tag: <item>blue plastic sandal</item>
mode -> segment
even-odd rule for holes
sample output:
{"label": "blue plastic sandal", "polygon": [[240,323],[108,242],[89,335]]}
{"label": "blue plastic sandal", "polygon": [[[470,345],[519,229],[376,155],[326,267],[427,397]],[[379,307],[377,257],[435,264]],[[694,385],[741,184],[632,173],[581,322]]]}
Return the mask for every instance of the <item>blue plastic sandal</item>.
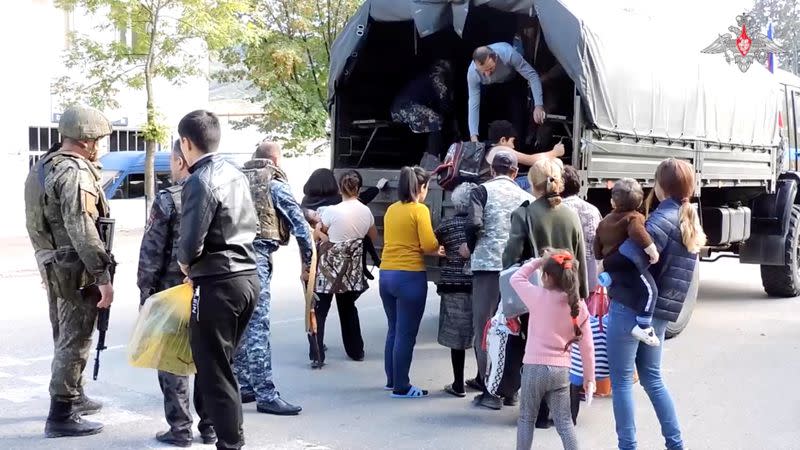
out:
{"label": "blue plastic sandal", "polygon": [[393,398],[420,398],[425,397],[429,394],[427,390],[423,390],[415,386],[411,386],[408,391],[404,394],[400,394],[392,393],[391,396]]}

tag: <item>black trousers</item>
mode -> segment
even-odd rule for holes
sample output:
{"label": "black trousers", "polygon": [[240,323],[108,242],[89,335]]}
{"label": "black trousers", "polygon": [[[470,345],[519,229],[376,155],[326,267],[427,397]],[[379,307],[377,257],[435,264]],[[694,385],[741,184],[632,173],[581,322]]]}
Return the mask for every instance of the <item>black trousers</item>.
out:
{"label": "black trousers", "polygon": [[232,368],[232,361],[256,304],[260,287],[260,282],[255,271],[210,279],[195,280],[196,294],[192,304],[192,312],[190,324],[190,341],[194,359],[197,369],[197,382],[218,437],[217,449],[240,449],[244,444],[242,409],[238,384]]}
{"label": "black trousers", "polygon": [[[348,293],[335,294],[337,307],[340,319],[342,339],[346,354],[352,359],[361,360],[364,356],[364,344],[361,332],[359,316],[355,303],[362,293],[356,292],[346,292]],[[321,362],[325,361],[324,339],[326,326],[326,320],[333,302],[334,294],[318,294],[319,302],[316,306],[315,311],[317,322],[317,340],[320,350]],[[309,351],[309,359],[316,360],[315,350],[311,344]]]}
{"label": "black trousers", "polygon": [[165,417],[174,436],[192,439],[192,432],[193,417],[190,408],[190,390],[193,390],[193,396],[194,406],[200,418],[198,428],[201,433],[213,431],[213,425],[209,412],[204,406],[202,395],[196,377],[194,381],[194,388],[190,389],[190,376],[181,376],[158,370],[158,380],[164,399]]}
{"label": "black trousers", "polygon": [[481,89],[481,99],[479,133],[483,140],[488,139],[488,127],[491,122],[497,120],[506,120],[512,123],[517,134],[520,145],[527,134],[527,129],[531,113],[529,105],[530,88],[526,80],[519,75],[509,82],[483,85]]}

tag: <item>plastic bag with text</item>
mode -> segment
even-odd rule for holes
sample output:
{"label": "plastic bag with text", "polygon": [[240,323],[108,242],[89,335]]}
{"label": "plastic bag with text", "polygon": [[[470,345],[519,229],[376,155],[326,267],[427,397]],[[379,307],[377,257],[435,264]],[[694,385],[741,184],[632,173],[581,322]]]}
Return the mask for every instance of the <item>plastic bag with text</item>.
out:
{"label": "plastic bag with text", "polygon": [[148,298],[141,310],[128,346],[128,362],[135,367],[157,369],[179,375],[190,375],[196,372],[189,341],[189,321],[193,291],[190,285],[183,284],[155,294]]}

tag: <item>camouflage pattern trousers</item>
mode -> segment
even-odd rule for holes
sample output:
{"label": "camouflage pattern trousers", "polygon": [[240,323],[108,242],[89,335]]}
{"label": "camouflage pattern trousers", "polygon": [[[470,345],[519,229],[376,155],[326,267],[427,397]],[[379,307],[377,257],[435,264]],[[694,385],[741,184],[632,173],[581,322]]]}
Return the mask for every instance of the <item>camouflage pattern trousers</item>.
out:
{"label": "camouflage pattern trousers", "polygon": [[[170,427],[171,432],[178,438],[191,440],[193,419],[190,409],[190,377],[176,375],[168,372],[158,371],[158,380],[164,399],[165,417]],[[203,433],[212,428],[212,422],[205,408],[201,393],[195,378],[193,397],[195,409],[200,417],[200,421],[198,425],[198,430]]]}
{"label": "camouflage pattern trousers", "polygon": [[90,354],[93,332],[97,315],[97,307],[89,300],[83,298],[78,294],[72,298],[59,298],[51,292],[48,294],[49,308],[49,314],[53,332],[54,350],[54,355],[51,368],[51,380],[49,390],[51,398],[60,401],[77,401],[83,394],[83,372]]}
{"label": "camouflage pattern trousers", "polygon": [[239,349],[236,354],[234,361],[234,372],[238,380],[241,394],[255,394],[258,403],[266,403],[274,401],[278,396],[273,380],[272,367],[272,358],[270,338],[270,306],[271,300],[270,287],[273,266],[272,257],[273,246],[263,241],[257,239],[254,243],[257,262],[257,271],[261,285],[258,300]]}

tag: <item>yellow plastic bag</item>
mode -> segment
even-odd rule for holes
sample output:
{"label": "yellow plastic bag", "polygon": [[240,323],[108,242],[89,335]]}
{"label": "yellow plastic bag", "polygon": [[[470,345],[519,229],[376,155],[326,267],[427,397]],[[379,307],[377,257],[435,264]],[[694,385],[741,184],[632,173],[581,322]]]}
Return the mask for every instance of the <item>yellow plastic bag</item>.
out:
{"label": "yellow plastic bag", "polygon": [[157,369],[179,375],[190,375],[196,372],[189,341],[189,322],[193,291],[189,284],[183,284],[155,294],[147,300],[141,310],[128,347],[128,362],[135,367]]}

